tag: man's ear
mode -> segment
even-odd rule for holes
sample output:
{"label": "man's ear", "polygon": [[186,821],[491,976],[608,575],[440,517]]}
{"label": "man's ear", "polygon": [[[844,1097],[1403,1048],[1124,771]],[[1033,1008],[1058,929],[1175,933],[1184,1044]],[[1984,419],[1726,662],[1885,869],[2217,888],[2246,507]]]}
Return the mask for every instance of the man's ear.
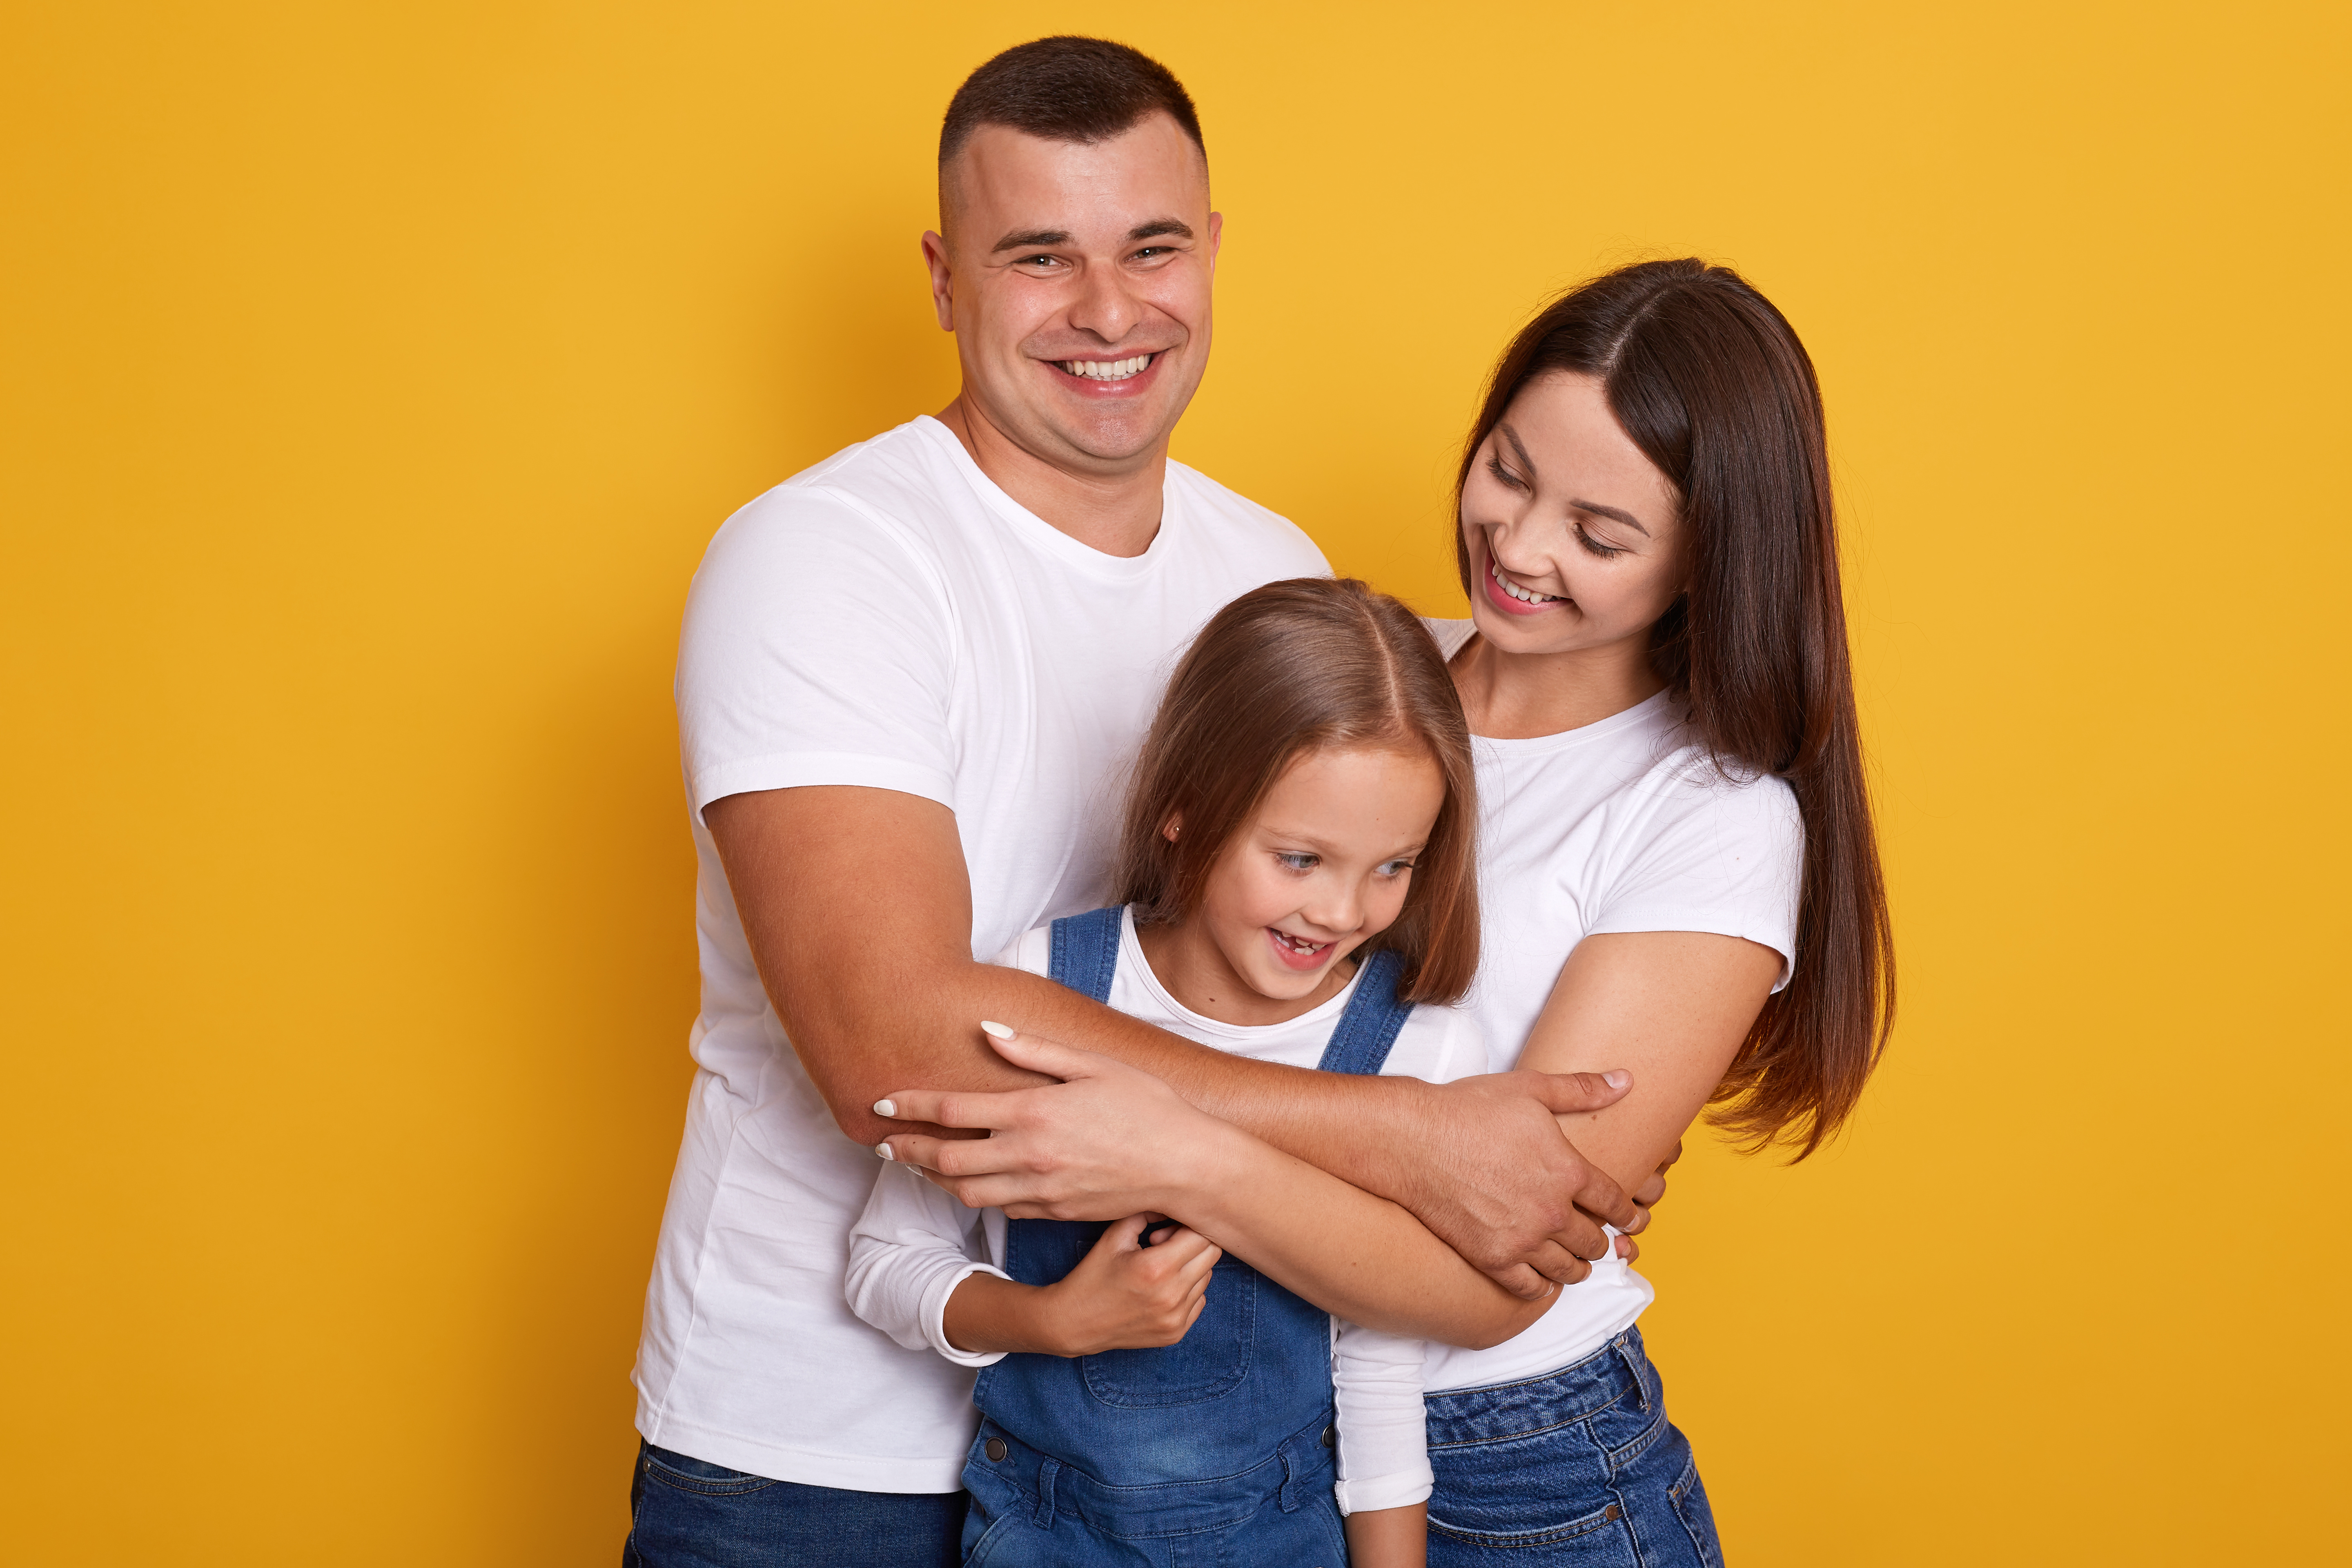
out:
{"label": "man's ear", "polygon": [[926,231],[921,237],[921,248],[930,278],[930,285],[938,323],[942,331],[953,332],[952,275],[948,255],[948,243],[939,231]]}
{"label": "man's ear", "polygon": [[1222,213],[1212,211],[1208,217],[1208,249],[1210,265],[1213,278],[1221,246],[1222,235]]}

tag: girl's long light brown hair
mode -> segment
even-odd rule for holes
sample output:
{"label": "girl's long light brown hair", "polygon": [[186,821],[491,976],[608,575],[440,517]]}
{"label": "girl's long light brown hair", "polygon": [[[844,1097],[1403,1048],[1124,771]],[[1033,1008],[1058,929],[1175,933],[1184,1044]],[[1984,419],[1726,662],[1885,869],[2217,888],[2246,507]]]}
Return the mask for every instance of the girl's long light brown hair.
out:
{"label": "girl's long light brown hair", "polygon": [[[1444,800],[1427,843],[1415,860],[1402,914],[1359,951],[1393,950],[1403,962],[1398,994],[1410,1003],[1448,1004],[1465,992],[1478,963],[1475,772],[1465,719],[1443,656],[1423,624],[1402,603],[1355,580],[1297,579],[1266,584],[1228,604],[1200,634],[1175,671],[1141,752],[1123,822],[1118,893],[1142,925],[1179,921],[1200,908],[1213,865],[1292,763],[1310,752],[1333,750],[1393,750],[1426,753],[1445,783]],[[1175,818],[1182,826],[1172,842],[1161,829]]]}
{"label": "girl's long light brown hair", "polygon": [[1694,258],[1633,264],[1576,287],[1545,309],[1507,346],[1494,374],[1457,475],[1455,544],[1465,593],[1475,593],[1458,519],[1460,492],[1485,442],[1524,386],[1549,373],[1595,377],[1622,428],[1674,486],[1691,548],[1687,589],[1650,632],[1652,667],[1686,708],[1693,734],[1727,773],[1774,773],[1792,786],[1806,833],[1795,952],[1790,984],[1768,1000],[1715,1098],[1711,1120],[1759,1145],[1784,1139],[1808,1154],[1850,1114],[1891,1030],[1895,994],[1891,926],[1864,780],[1849,663],[1822,405],[1811,358],[1781,312],[1737,273]]}

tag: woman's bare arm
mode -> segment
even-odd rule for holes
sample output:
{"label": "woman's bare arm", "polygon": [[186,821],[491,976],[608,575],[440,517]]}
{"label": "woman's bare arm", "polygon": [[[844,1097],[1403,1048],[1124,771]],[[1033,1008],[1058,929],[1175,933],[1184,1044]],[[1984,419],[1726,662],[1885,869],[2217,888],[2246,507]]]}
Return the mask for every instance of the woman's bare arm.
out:
{"label": "woman's bare arm", "polygon": [[[1103,1055],[1023,1035],[995,1044],[1012,1064],[1063,1081],[1011,1094],[898,1090],[882,1103],[904,1121],[1034,1135],[948,1141],[921,1131],[894,1132],[886,1142],[892,1158],[918,1164],[972,1207],[1001,1206],[1015,1217],[1082,1218],[1107,1213],[1156,1212],[1174,1217],[1317,1306],[1366,1326],[1475,1349],[1502,1342],[1541,1315],[1551,1299],[1523,1300],[1470,1265],[1400,1205],[1365,1192],[1190,1104],[1159,1078]],[[1066,1203],[1040,1205],[1020,1200],[1034,1184],[1034,1160],[1005,1158],[1015,1148],[1046,1149],[1088,1180],[1087,1191]]]}
{"label": "woman's bare arm", "polygon": [[1781,954],[1759,943],[1710,932],[1659,931],[1588,936],[1572,951],[1520,1058],[1519,1067],[1547,1072],[1574,1071],[1598,1063],[1631,1068],[1635,1087],[1622,1101],[1601,1111],[1559,1116],[1560,1127],[1581,1154],[1633,1190],[1660,1166],[1720,1083],[1784,966]]}

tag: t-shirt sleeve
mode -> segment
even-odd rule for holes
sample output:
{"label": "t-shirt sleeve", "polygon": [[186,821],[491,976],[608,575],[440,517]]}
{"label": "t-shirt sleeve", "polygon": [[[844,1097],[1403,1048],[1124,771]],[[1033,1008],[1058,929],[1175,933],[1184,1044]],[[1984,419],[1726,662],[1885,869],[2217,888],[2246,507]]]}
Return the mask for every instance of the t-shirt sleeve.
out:
{"label": "t-shirt sleeve", "polygon": [[677,689],[684,764],[693,810],[730,794],[804,785],[862,785],[904,792],[954,806],[952,746],[947,714],[955,674],[950,606],[934,568],[906,532],[835,494],[787,486],[770,492],[732,516],[715,536],[693,581],[682,630]]}
{"label": "t-shirt sleeve", "polygon": [[1773,949],[1784,958],[1777,990],[1787,984],[1794,953],[1804,842],[1803,821],[1787,782],[1769,774],[1741,781],[1726,780],[1704,763],[1693,763],[1665,776],[1644,800],[1603,887],[1588,934],[1673,931],[1709,932],[1742,938]]}

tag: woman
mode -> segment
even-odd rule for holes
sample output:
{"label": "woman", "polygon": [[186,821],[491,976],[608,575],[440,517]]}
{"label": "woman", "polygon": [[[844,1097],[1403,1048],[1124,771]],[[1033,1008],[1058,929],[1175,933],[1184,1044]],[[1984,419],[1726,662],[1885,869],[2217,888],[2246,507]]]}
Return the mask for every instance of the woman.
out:
{"label": "woman", "polygon": [[[1486,952],[1471,1000],[1499,1068],[1632,1068],[1634,1090],[1605,1112],[1562,1121],[1577,1149],[1631,1191],[1710,1101],[1719,1123],[1758,1143],[1786,1139],[1808,1154],[1848,1115],[1883,1045],[1893,1005],[1891,942],[1862,774],[1846,651],[1821,405],[1810,361],[1784,318],[1737,274],[1686,259],[1629,267],[1570,290],[1517,334],[1499,363],[1459,471],[1456,552],[1474,617],[1438,628],[1479,750]],[[1100,1058],[1020,1041],[1005,1050],[1024,1067],[1095,1081],[1092,1122],[1115,1125],[1138,1192],[1318,1306],[1378,1329],[1453,1316],[1427,1360],[1431,1561],[1467,1563],[1508,1547],[1514,1562],[1719,1562],[1720,1551],[1687,1444],[1665,1419],[1659,1382],[1633,1326],[1651,1289],[1615,1259],[1545,1304],[1509,1303],[1408,1216],[1189,1109],[1153,1079]],[[892,1140],[899,1156],[933,1163],[931,1140]],[[1100,1116],[1106,1083],[1135,1106],[1114,1120]],[[1104,1136],[1075,1121],[1055,1131],[1072,1146]],[[939,1121],[934,1097],[899,1112]]]}

